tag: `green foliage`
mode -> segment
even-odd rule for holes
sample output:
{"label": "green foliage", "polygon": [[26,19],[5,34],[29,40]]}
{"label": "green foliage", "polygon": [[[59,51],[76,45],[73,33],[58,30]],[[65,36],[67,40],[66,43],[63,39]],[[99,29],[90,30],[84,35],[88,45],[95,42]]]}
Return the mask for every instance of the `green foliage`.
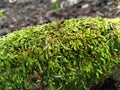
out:
{"label": "green foliage", "polygon": [[0,17],[4,16],[4,15],[1,11],[0,13]]}
{"label": "green foliage", "polygon": [[20,30],[7,35],[5,38],[1,37],[0,40],[0,89],[3,90],[11,88],[14,90],[22,89],[27,90],[37,86],[37,85],[44,84],[44,89],[47,90],[84,90],[91,85],[99,82],[102,78],[107,76],[111,74],[112,70],[117,67],[120,63],[120,31],[119,33],[120,28],[119,26],[120,22],[120,18],[111,19],[93,18],[76,18],[78,19],[73,19],[62,21],[57,21],[47,24],[27,27]]}
{"label": "green foliage", "polygon": [[61,4],[60,0],[55,1],[57,2],[52,3],[51,8],[52,10],[56,10],[60,9],[60,2]]}

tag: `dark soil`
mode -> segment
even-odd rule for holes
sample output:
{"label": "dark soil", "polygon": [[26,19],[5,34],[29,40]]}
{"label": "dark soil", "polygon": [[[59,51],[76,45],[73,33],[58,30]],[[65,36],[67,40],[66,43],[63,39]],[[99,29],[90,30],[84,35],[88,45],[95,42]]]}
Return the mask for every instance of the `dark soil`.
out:
{"label": "dark soil", "polygon": [[[5,35],[21,28],[24,27],[32,25],[42,24],[50,22],[61,19],[63,20],[65,19],[81,17],[86,17],[90,16],[91,17],[95,17],[99,16],[105,18],[107,18],[120,17],[120,4],[119,6],[120,2],[119,0],[80,0],[80,2],[76,4],[72,5],[69,5],[69,4],[61,8],[56,7],[54,10],[50,7],[52,7],[56,4],[50,2],[50,0],[21,0],[24,2],[20,2],[20,0],[17,0],[16,2],[9,3],[8,1],[0,0],[0,12],[1,12],[5,15],[1,17],[0,18],[0,36]],[[120,85],[116,85],[117,82],[111,78],[107,78],[103,80],[97,85],[94,85],[90,87],[90,90],[120,90],[118,87]],[[42,87],[39,84],[37,89],[36,87],[34,90],[38,90]]]}
{"label": "dark soil", "polygon": [[4,35],[6,34],[14,31],[26,26],[40,24],[46,23],[59,19],[67,19],[75,17],[89,17],[87,16],[94,17],[99,16],[109,18],[115,17],[119,17],[120,15],[120,9],[118,8],[117,8],[115,0],[100,0],[102,1],[96,0],[80,0],[80,2],[74,5],[70,6],[69,5],[69,4],[61,9],[59,7],[59,10],[52,10],[51,7],[55,5],[51,3],[50,4],[50,0],[17,0],[18,2],[13,3],[5,2],[4,0],[0,0],[0,11],[5,14],[4,15],[3,17],[0,17],[0,35]]}

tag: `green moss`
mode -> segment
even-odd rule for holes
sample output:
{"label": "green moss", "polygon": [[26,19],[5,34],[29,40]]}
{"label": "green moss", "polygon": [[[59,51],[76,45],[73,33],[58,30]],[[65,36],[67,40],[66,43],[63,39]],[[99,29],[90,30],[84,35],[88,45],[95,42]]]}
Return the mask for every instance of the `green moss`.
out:
{"label": "green moss", "polygon": [[120,63],[120,18],[109,19],[97,18],[76,18],[78,19],[73,19],[62,21],[56,21],[51,23],[40,25],[27,27],[9,34],[5,37],[0,37],[0,89],[3,90],[10,88],[14,90],[19,89],[29,89],[33,87],[37,87],[37,85],[44,84],[44,89],[47,90],[61,89],[62,90],[84,90],[88,87],[93,84],[97,84],[102,78],[110,75],[113,69],[117,67]]}

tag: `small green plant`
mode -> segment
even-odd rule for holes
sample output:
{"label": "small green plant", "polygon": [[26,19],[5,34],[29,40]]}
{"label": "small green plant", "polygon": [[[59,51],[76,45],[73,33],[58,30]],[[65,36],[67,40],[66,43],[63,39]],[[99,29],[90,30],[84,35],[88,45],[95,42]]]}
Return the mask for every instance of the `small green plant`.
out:
{"label": "small green plant", "polygon": [[0,37],[0,90],[8,90],[11,88],[14,90],[29,90],[40,85],[44,85],[43,89],[48,90],[84,90],[88,87],[93,84],[97,84],[102,78],[110,75],[113,69],[118,67],[120,63],[120,27],[120,18],[111,19],[95,18],[76,18],[78,19],[73,19],[62,21],[56,21],[51,23],[35,26],[26,27],[21,30],[9,34],[4,38]]}
{"label": "small green plant", "polygon": [[4,15],[1,11],[0,13],[0,17],[4,16]]}
{"label": "small green plant", "polygon": [[60,0],[56,0],[53,4],[52,2],[51,8],[52,10],[56,10],[60,9],[60,2],[61,4]]}

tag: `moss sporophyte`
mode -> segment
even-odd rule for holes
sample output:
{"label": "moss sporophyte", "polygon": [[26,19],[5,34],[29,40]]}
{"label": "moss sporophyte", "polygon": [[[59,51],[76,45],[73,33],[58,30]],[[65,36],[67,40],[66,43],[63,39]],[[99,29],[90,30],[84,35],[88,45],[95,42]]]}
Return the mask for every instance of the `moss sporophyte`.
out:
{"label": "moss sporophyte", "polygon": [[4,37],[0,37],[0,90],[8,90],[10,87],[14,90],[22,89],[26,90],[41,86],[43,89],[47,90],[86,90],[89,86],[97,84],[104,77],[109,76],[114,68],[118,68],[120,61],[120,18],[114,18],[110,19],[104,18],[74,18],[69,20],[59,21],[55,21],[51,23],[41,25],[25,27],[20,30],[14,32],[9,34]]}

